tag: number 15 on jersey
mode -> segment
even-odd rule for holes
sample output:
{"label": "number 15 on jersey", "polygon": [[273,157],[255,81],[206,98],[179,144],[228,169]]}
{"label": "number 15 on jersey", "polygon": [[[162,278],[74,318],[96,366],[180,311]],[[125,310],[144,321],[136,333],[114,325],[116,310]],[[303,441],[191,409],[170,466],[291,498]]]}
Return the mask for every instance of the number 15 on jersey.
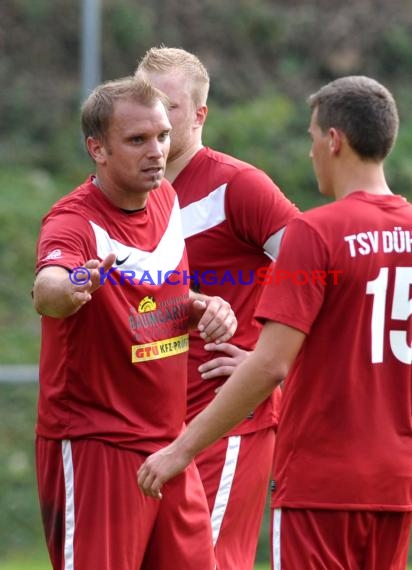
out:
{"label": "number 15 on jersey", "polygon": [[373,303],[371,325],[371,337],[372,341],[371,352],[372,363],[382,363],[384,356],[384,348],[385,334],[389,334],[389,340],[391,351],[396,358],[403,363],[411,365],[412,361],[412,348],[408,343],[408,330],[387,330],[388,326],[385,321],[387,296],[389,277],[389,272],[395,271],[395,277],[391,313],[391,318],[396,320],[407,321],[412,313],[412,301],[410,295],[412,280],[412,267],[398,267],[394,268],[382,267],[376,279],[367,283],[366,293],[374,296]]}

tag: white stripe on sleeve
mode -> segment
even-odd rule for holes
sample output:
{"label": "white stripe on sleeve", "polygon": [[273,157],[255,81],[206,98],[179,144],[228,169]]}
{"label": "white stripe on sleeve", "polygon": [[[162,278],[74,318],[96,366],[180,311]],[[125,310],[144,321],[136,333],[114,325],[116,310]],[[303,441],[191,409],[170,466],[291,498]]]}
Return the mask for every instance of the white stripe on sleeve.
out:
{"label": "white stripe on sleeve", "polygon": [[263,246],[264,251],[269,258],[273,260],[278,257],[281,241],[286,228],[284,227],[275,233],[270,236],[266,241]]}

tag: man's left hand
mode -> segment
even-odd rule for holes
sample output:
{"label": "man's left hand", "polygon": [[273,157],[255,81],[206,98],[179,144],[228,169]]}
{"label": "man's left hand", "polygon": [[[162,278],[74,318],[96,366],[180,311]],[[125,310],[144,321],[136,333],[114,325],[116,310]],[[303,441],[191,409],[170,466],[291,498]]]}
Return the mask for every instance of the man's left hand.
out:
{"label": "man's left hand", "polygon": [[237,326],[237,320],[229,303],[217,296],[210,297],[193,295],[191,298],[192,303],[190,313],[190,322],[197,323],[197,328],[200,332],[200,336],[207,342],[212,342],[219,343],[228,341],[235,333]]}

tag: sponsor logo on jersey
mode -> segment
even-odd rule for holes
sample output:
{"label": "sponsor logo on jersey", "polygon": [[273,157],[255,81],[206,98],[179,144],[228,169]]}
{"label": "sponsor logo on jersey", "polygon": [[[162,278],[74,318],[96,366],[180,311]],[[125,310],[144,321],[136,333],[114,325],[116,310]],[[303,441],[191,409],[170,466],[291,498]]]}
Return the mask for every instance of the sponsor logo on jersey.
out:
{"label": "sponsor logo on jersey", "polygon": [[122,259],[118,259],[120,258],[117,256],[115,262],[117,266],[120,266],[124,264],[129,258],[131,254],[131,251],[127,256]]}
{"label": "sponsor logo on jersey", "polygon": [[53,259],[58,259],[62,257],[62,253],[60,249],[55,249],[48,253],[46,257],[44,257],[42,261],[52,260]]}
{"label": "sponsor logo on jersey", "polygon": [[136,345],[132,345],[132,362],[137,363],[152,360],[165,358],[187,352],[189,346],[188,333],[180,336],[144,344]]}
{"label": "sponsor logo on jersey", "polygon": [[145,296],[140,302],[138,306],[138,312],[141,313],[148,312],[156,310],[157,306],[155,299],[153,296]]}

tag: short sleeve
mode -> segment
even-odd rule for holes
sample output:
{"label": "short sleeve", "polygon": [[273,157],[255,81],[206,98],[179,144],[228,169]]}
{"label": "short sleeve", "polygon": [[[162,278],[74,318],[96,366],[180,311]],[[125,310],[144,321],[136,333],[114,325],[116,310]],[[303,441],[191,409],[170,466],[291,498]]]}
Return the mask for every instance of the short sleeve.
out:
{"label": "short sleeve", "polygon": [[241,239],[249,244],[257,245],[263,248],[266,242],[275,234],[285,227],[289,221],[299,214],[297,207],[291,202],[287,198],[270,178],[261,170],[252,167],[239,170],[229,182],[226,193],[226,215],[234,233]]}
{"label": "short sleeve", "polygon": [[42,225],[37,245],[37,250],[36,273],[46,266],[60,266],[69,270],[82,265],[89,259],[96,257],[95,247],[92,247],[92,229],[88,221],[78,214],[62,212],[48,214],[45,218]]}
{"label": "short sleeve", "polygon": [[269,267],[266,274],[261,276],[262,293],[254,316],[260,323],[269,320],[279,322],[298,329],[307,334],[316,318],[323,303],[328,281],[328,252],[326,246],[317,232],[301,218],[297,218],[288,225],[282,243],[279,256],[276,262]]}

